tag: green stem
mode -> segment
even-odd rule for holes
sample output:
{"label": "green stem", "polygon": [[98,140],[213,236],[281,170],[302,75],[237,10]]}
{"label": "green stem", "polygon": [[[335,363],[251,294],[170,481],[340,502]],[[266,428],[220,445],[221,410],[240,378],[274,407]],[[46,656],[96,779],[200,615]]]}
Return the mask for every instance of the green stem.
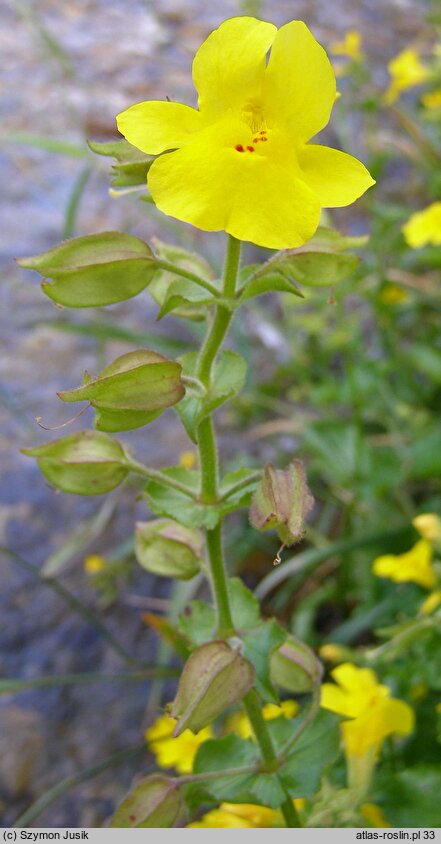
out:
{"label": "green stem", "polygon": [[[257,692],[252,688],[244,698],[243,703],[249,720],[261,752],[262,758],[270,771],[276,772],[279,763],[266,722],[262,714],[260,701]],[[297,828],[302,826],[296,810],[291,798],[287,795],[286,799],[280,808],[288,828]]]}
{"label": "green stem", "polygon": [[211,581],[217,614],[217,635],[222,639],[230,638],[234,633],[234,623],[232,617],[229,599],[228,586],[227,578],[223,559],[222,544],[222,526],[220,522],[215,528],[206,532],[206,540],[211,577]]}
{"label": "green stem", "polygon": [[[229,603],[228,586],[222,551],[222,528],[220,523],[212,530],[206,530],[206,539],[212,587],[217,614],[217,626],[219,638],[228,638],[235,632]],[[198,444],[201,479],[200,500],[207,504],[213,504],[217,501],[219,480],[218,459],[215,435],[211,416],[207,416],[198,426]],[[199,354],[196,376],[209,391],[212,378],[212,368],[232,318],[232,312],[222,305],[218,303],[214,318]],[[223,279],[223,295],[225,299],[233,298],[239,269],[241,242],[229,236]]]}
{"label": "green stem", "polygon": [[190,489],[185,485],[158,470],[147,467],[137,461],[134,460],[129,462],[129,467],[131,471],[167,487],[175,490],[185,495],[194,500],[198,500],[198,493]]}
{"label": "green stem", "polygon": [[219,292],[213,284],[199,276],[179,266],[165,260],[155,257],[155,262],[156,266],[164,270],[192,281],[199,286],[205,289],[218,299],[219,296]]}
{"label": "green stem", "polygon": [[[213,364],[231,321],[234,313],[219,303],[216,309],[213,321],[200,352],[196,375],[208,389],[210,388],[212,369]],[[225,299],[233,299],[235,291],[240,259],[241,242],[230,236],[229,237],[223,279],[223,289],[222,294]]]}

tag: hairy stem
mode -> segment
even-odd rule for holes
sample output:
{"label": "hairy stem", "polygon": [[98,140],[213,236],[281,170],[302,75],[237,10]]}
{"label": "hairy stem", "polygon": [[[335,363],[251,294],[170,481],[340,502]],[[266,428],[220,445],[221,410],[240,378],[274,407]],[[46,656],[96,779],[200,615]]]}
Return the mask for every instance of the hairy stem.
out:
{"label": "hairy stem", "polygon": [[[266,722],[262,714],[260,701],[257,692],[252,688],[244,698],[243,703],[249,720],[258,743],[263,761],[268,765],[270,769],[277,770],[278,757],[277,757]],[[293,802],[291,798],[287,795],[286,799],[280,808],[284,818],[287,828],[297,828],[302,826]]]}
{"label": "hairy stem", "polygon": [[[217,615],[217,628],[219,637],[227,638],[233,634],[234,628],[229,602],[228,588],[222,550],[222,527],[219,523],[214,529],[206,531],[206,539],[210,574]],[[218,459],[215,435],[212,419],[209,415],[200,424],[198,430],[198,443],[201,478],[200,499],[203,503],[214,504],[218,497]],[[196,376],[209,391],[212,379],[212,369],[232,318],[232,313],[219,303],[199,355]],[[223,296],[231,299],[234,295],[239,266],[241,243],[234,238],[229,237],[223,277]]]}

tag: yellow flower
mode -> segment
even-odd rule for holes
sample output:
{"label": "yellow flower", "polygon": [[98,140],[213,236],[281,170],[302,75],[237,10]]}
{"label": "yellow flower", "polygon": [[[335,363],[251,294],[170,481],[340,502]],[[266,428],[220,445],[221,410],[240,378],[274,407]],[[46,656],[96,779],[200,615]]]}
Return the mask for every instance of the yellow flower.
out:
{"label": "yellow flower", "polygon": [[396,582],[414,582],[428,589],[433,589],[436,584],[436,576],[432,564],[432,558],[433,554],[431,544],[425,539],[421,539],[406,553],[399,555],[390,554],[381,556],[374,560],[372,568],[374,574],[380,577],[388,578]]}
{"label": "yellow flower", "polygon": [[441,201],[433,203],[421,211],[414,213],[402,228],[405,239],[408,245],[412,248],[416,249],[424,246],[428,244],[441,245]]}
{"label": "yellow flower", "polygon": [[411,521],[413,525],[423,538],[430,542],[441,541],[441,520],[438,515],[431,513],[425,513],[417,516]]}
{"label": "yellow flower", "polygon": [[400,286],[396,284],[387,284],[382,290],[379,297],[381,302],[388,305],[391,304],[399,304],[404,301],[408,300],[408,293]]}
{"label": "yellow flower", "polygon": [[[273,24],[244,16],[226,20],[205,41],[196,53],[193,64],[193,80],[199,96],[198,110],[179,103],[159,101],[141,102],[117,116],[118,128],[130,143],[147,153],[161,156],[153,162],[148,175],[148,187],[158,208],[166,214],[207,231],[225,230],[236,238],[274,249],[300,246],[312,237],[318,225],[322,207],[348,206],[375,183],[363,164],[343,151],[306,143],[327,125],[335,99],[336,87],[334,72],[326,54],[303,22],[291,21],[277,30]],[[266,66],[266,55],[271,47],[271,55]]]}
{"label": "yellow flower", "polygon": [[441,89],[437,89],[426,93],[422,95],[421,99],[423,106],[429,110],[441,108]]}
{"label": "yellow flower", "polygon": [[97,554],[93,554],[86,557],[83,562],[83,567],[87,574],[96,574],[102,571],[105,567],[105,561],[103,557]]}
{"label": "yellow flower", "polygon": [[429,595],[421,605],[419,609],[419,612],[425,615],[431,614],[433,612],[441,605],[441,590],[435,590]]}
{"label": "yellow flower", "polygon": [[380,828],[391,828],[391,824],[387,822],[380,807],[373,803],[365,803],[361,805],[361,812],[364,818],[367,820],[371,827]]}
{"label": "yellow flower", "polygon": [[199,821],[188,825],[188,828],[269,828],[275,826],[278,819],[278,812],[272,809],[258,805],[250,804],[240,804],[222,803],[219,808],[212,810],[204,815]]}
{"label": "yellow flower", "polygon": [[[265,720],[272,720],[278,717],[282,716],[288,719],[293,718],[299,710],[299,704],[294,700],[289,699],[282,702],[279,706],[271,703],[265,705],[262,709],[262,714]],[[226,720],[226,732],[234,732],[242,738],[249,738],[253,736],[252,727],[245,713],[241,712],[235,712]]]}
{"label": "yellow flower", "polygon": [[193,469],[195,466],[197,461],[195,451],[183,451],[179,456],[179,465],[186,469]]}
{"label": "yellow flower", "polygon": [[414,719],[413,710],[404,702],[390,697],[390,691],[388,687],[379,683],[374,672],[370,669],[359,668],[349,663],[344,663],[332,671],[331,675],[338,685],[327,683],[322,685],[321,707],[345,716],[349,719],[341,723],[346,752],[350,756],[363,756],[370,752],[375,755],[379,752],[383,739],[395,732],[405,736],[412,731]]}
{"label": "yellow flower", "polygon": [[214,736],[210,727],[206,727],[196,734],[188,729],[175,739],[172,734],[177,721],[167,714],[159,717],[146,731],[144,735],[150,750],[154,753],[158,765],[162,768],[174,768],[181,774],[191,773],[194,759],[200,745]]}
{"label": "yellow flower", "polygon": [[327,643],[319,648],[319,656],[324,659],[331,662],[342,662],[346,658],[348,653],[348,649],[338,644],[331,643]]}
{"label": "yellow flower", "polygon": [[359,61],[362,57],[361,44],[361,34],[356,30],[349,30],[341,41],[332,42],[329,49],[332,54],[347,57],[355,61]]}
{"label": "yellow flower", "polygon": [[428,69],[421,63],[419,53],[413,49],[409,48],[403,50],[393,59],[388,63],[388,70],[391,77],[391,83],[384,96],[385,103],[392,104],[400,96],[401,92],[424,82],[428,76]]}

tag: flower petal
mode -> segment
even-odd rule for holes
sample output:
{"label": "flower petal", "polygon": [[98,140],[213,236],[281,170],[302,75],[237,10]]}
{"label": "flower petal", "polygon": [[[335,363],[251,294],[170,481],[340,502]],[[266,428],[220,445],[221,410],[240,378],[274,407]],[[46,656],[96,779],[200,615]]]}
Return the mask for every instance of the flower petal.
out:
{"label": "flower petal", "polygon": [[201,119],[198,111],[186,105],[165,101],[146,101],[135,104],[116,117],[118,129],[128,142],[145,153],[155,155],[167,150],[174,149],[186,143],[191,135],[201,127]]}
{"label": "flower petal", "polygon": [[273,125],[283,122],[297,140],[306,141],[327,125],[336,95],[336,85],[334,72],[326,53],[303,22],[294,20],[280,28],[274,40],[268,65],[265,76],[265,112]]}
{"label": "flower petal", "polygon": [[229,110],[239,113],[245,105],[260,95],[265,69],[265,60],[266,54],[273,41],[277,31],[273,24],[245,16],[232,18],[223,22],[219,27],[211,33],[198,50],[193,61],[193,80],[199,95],[199,109],[204,112],[205,119],[211,120]]}
{"label": "flower petal", "polygon": [[[207,231],[225,230],[236,238],[274,249],[292,248],[302,245],[314,234],[318,224],[320,208],[316,195],[299,177],[298,165],[291,151],[277,138],[248,152],[247,145],[253,137],[248,126],[230,120],[209,127],[196,135],[192,143],[155,161],[149,170],[148,185],[157,207],[165,213]],[[243,139],[243,151],[237,151],[235,147]]]}
{"label": "flower petal", "polygon": [[357,159],[347,153],[325,146],[308,144],[298,149],[298,157],[303,179],[318,195],[322,207],[341,207],[351,204],[375,183],[365,166]]}

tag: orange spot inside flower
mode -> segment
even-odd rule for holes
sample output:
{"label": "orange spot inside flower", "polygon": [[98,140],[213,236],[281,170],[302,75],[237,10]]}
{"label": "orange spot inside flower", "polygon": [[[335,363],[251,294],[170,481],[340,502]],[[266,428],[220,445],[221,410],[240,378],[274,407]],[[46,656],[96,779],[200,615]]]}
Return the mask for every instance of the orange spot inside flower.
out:
{"label": "orange spot inside flower", "polygon": [[247,150],[250,152],[254,152],[255,151],[253,146],[247,146]]}
{"label": "orange spot inside flower", "polygon": [[245,151],[243,146],[241,144],[237,144],[235,147],[235,149],[239,152],[243,152]]}

